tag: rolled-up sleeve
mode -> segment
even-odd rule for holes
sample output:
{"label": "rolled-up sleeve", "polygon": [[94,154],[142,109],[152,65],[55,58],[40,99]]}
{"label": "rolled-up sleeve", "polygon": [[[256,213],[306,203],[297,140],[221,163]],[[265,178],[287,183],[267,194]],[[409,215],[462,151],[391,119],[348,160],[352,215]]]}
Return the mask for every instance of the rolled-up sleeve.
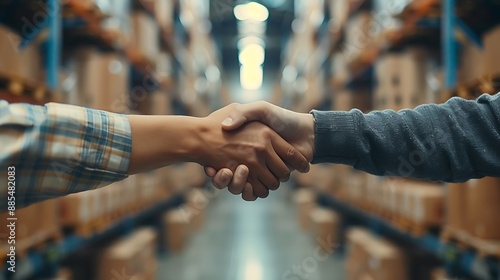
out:
{"label": "rolled-up sleeve", "polygon": [[[126,178],[131,155],[131,132],[130,125],[126,116],[77,106],[49,103],[44,106],[38,106],[26,104],[10,104],[0,100],[0,211],[6,210],[9,180],[15,179],[15,195],[16,205],[20,207],[44,200],[86,190],[95,189]],[[9,177],[8,169],[15,170],[15,175]]]}

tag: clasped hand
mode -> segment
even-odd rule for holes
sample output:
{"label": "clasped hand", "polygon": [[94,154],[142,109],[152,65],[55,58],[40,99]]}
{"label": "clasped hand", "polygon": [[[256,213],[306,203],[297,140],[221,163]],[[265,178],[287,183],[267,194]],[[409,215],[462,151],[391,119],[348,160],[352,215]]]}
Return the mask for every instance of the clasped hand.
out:
{"label": "clasped hand", "polygon": [[309,171],[309,162],[312,161],[314,142],[314,121],[312,115],[297,113],[283,109],[266,102],[258,102],[246,105],[232,104],[213,113],[204,119],[206,125],[201,128],[200,137],[203,148],[197,162],[205,167],[207,175],[213,177],[213,184],[220,189],[228,187],[229,191],[236,195],[241,194],[244,200],[251,201],[269,196],[269,190],[275,190],[279,187],[280,183],[288,180],[291,171],[296,170],[304,173]]}

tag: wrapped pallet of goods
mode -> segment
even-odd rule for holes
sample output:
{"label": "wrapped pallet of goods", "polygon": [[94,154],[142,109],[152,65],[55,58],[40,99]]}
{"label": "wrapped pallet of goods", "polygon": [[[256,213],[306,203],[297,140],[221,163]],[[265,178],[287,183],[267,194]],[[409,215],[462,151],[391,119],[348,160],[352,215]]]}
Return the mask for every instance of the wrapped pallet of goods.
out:
{"label": "wrapped pallet of goods", "polygon": [[100,259],[99,266],[98,279],[105,280],[116,278],[116,275],[128,275],[132,279],[137,279],[152,280],[156,279],[157,262],[156,257],[157,234],[155,230],[151,228],[143,228],[135,231],[130,235],[119,240],[110,245],[109,247],[105,248]]}

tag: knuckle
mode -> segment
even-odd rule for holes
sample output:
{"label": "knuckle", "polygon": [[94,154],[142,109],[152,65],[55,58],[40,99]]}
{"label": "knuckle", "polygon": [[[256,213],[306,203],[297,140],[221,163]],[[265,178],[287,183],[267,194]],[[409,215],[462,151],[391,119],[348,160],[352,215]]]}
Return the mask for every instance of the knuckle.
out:
{"label": "knuckle", "polygon": [[297,154],[297,150],[293,147],[290,146],[287,151],[287,156],[290,158],[294,158]]}

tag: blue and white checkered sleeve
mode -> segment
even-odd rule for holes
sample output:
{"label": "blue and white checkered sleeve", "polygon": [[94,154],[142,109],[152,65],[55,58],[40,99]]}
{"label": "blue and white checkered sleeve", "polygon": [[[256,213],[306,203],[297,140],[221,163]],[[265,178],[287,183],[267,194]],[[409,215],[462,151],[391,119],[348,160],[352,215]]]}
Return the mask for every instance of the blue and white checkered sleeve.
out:
{"label": "blue and white checkered sleeve", "polygon": [[7,166],[13,166],[16,171],[16,206],[25,206],[36,202],[77,192],[98,188],[126,178],[131,155],[131,131],[127,116],[81,107],[52,103],[42,106],[37,106],[25,104],[7,104],[3,101],[0,105],[0,137],[2,145],[0,147],[0,209],[6,209],[7,175]]}

